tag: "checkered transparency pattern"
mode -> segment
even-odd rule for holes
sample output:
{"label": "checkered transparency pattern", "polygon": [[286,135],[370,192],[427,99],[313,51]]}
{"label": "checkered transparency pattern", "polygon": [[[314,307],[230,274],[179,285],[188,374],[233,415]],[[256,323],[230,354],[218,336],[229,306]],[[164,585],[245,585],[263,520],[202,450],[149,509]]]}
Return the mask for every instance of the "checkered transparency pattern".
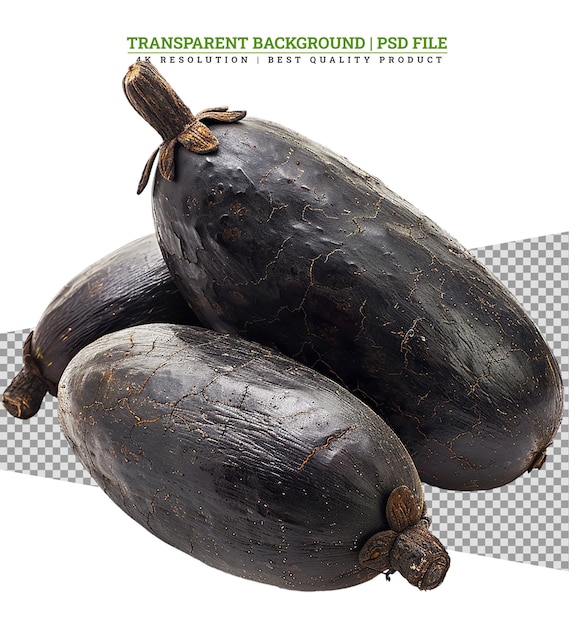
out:
{"label": "checkered transparency pattern", "polygon": [[467,492],[452,492],[425,485],[425,496],[433,514],[433,531],[447,548],[560,569],[569,569],[569,306],[569,232],[481,248],[473,251],[480,261],[492,271],[518,299],[541,331],[560,364],[564,383],[564,411],[562,423],[542,468],[523,475],[509,485],[489,491]]}
{"label": "checkered transparency pattern", "polygon": [[[432,529],[448,549],[513,560],[560,569],[569,569],[569,430],[567,390],[569,386],[569,232],[477,249],[472,251],[515,295],[542,331],[560,364],[565,385],[565,405],[563,423],[543,467],[519,478],[511,484],[490,491],[462,492],[446,491],[425,484],[425,495],[433,520]],[[27,421],[16,420],[0,409],[0,469],[95,485],[88,473],[74,456],[58,426],[56,400],[48,394],[38,415]],[[6,387],[20,368],[22,347],[29,330],[0,334],[0,391]]]}
{"label": "checkered transparency pattern", "polygon": [[[57,400],[47,393],[39,413],[29,420],[20,420],[11,417],[3,407],[0,410],[0,469],[19,472],[92,485],[96,484],[72,452],[58,424],[57,415]],[[21,368],[22,362],[22,350],[24,342],[29,333],[29,329],[0,334],[0,389],[2,393]]]}

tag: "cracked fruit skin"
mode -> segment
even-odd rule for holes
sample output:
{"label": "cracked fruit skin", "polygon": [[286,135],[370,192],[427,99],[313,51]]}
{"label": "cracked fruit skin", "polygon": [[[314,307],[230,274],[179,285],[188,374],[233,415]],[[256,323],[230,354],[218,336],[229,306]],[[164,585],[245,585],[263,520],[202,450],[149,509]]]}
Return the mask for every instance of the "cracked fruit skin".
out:
{"label": "cracked fruit skin", "polygon": [[509,483],[525,472],[540,466],[559,426],[562,414],[562,385],[559,366],[535,324],[509,291],[471,254],[428,218],[378,180],[322,146],[272,122],[248,118],[233,124],[208,123],[220,146],[208,154],[197,154],[177,144],[174,155],[175,173],[169,181],[158,171],[154,180],[153,207],[158,240],[174,279],[204,325],[225,332],[237,333],[271,346],[337,380],[365,400],[393,428],[409,450],[423,481],[437,487],[461,490],[490,489]]}
{"label": "cracked fruit skin", "polygon": [[441,583],[449,564],[448,554],[428,531],[421,482],[406,449],[388,426],[374,416],[370,408],[332,380],[258,344],[203,328],[164,324],[150,324],[114,332],[88,345],[71,361],[60,380],[59,422],[73,449],[98,484],[119,507],[156,537],[209,565],[236,576],[289,589],[324,590],[346,587],[367,581],[383,571],[399,571],[419,589],[431,589]]}
{"label": "cracked fruit skin", "polygon": [[198,324],[196,318],[176,287],[164,262],[154,233],[131,242],[112,252],[85,269],[65,285],[47,306],[34,329],[25,340],[22,368],[4,392],[2,398],[5,409],[16,418],[29,419],[38,412],[46,393],[57,396],[58,383],[65,367],[80,349],[103,334],[140,323],[159,322]]}

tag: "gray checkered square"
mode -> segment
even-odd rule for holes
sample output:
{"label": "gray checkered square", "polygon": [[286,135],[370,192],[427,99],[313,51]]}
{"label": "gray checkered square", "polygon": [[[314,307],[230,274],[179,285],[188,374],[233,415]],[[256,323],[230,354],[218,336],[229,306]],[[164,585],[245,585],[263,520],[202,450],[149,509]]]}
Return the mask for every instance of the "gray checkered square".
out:
{"label": "gray checkered square", "polygon": [[[544,466],[499,489],[475,492],[452,492],[425,485],[425,495],[433,520],[432,530],[449,549],[562,569],[569,569],[569,347],[569,233],[553,235],[482,248],[472,251],[515,295],[543,333],[560,364],[565,384],[565,406],[563,422]],[[56,400],[48,394],[38,415],[28,421],[14,420],[2,409],[0,413],[0,469],[21,472],[94,485],[94,481],[74,456],[58,426]],[[6,387],[20,368],[22,347],[29,330],[23,330],[0,335],[0,391]]]}

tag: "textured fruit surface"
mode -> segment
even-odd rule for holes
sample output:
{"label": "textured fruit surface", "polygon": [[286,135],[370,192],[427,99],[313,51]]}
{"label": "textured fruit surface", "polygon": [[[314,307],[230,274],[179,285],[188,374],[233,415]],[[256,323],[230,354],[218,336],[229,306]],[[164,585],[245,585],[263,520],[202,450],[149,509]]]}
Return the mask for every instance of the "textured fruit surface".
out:
{"label": "textured fruit surface", "polygon": [[84,346],[106,333],[140,323],[163,322],[197,324],[197,319],[179,292],[163,259],[154,234],[150,234],[129,243],[94,263],[69,281],[48,304],[36,326],[25,341],[22,368],[3,394],[3,404],[13,416],[25,419],[37,414],[46,392],[56,396],[60,376],[72,357]]}
{"label": "textured fruit surface", "polygon": [[175,152],[175,178],[169,181],[157,172],[153,192],[153,208],[159,242],[175,281],[203,324],[220,331],[238,333],[271,346],[337,380],[365,400],[394,428],[409,450],[423,481],[440,487],[469,490],[493,488],[507,483],[540,463],[559,426],[562,413],[562,385],[558,364],[531,319],[507,289],[474,257],[432,221],[377,180],[329,150],[274,123],[249,118],[233,124],[208,124],[220,144],[216,151],[201,155],[177,145]]}
{"label": "textured fruit surface", "polygon": [[[387,531],[388,545],[404,546],[405,526],[419,523],[424,506],[421,482],[406,450],[390,428],[363,403],[336,383],[274,352],[253,343],[200,328],[152,324],[110,334],[89,345],[72,360],[60,383],[59,411],[61,425],[74,450],[96,481],[118,506],[160,539],[225,572],[264,583],[302,590],[334,589],[358,584],[393,566],[389,559],[378,569],[359,561],[359,551],[366,542],[386,544],[381,533]],[[438,542],[428,533],[426,542],[434,547],[433,561],[420,581],[414,581],[419,565],[406,566],[408,580],[427,589],[435,569],[438,585],[448,566],[448,557]],[[396,488],[403,489],[413,504],[399,515],[409,520],[391,531],[385,510],[390,495]],[[420,535],[420,562],[425,561],[424,535]],[[396,509],[401,498],[391,497]]]}

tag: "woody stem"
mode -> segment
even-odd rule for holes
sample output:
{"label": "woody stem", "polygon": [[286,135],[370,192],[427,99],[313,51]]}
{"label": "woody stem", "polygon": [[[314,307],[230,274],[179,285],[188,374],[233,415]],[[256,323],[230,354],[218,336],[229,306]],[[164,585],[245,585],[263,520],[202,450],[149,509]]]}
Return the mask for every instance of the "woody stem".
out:
{"label": "woody stem", "polygon": [[409,582],[420,589],[427,590],[436,588],[443,580],[451,563],[447,552],[438,539],[431,534],[426,521],[423,520],[400,533],[394,543],[390,553],[390,564],[393,569],[400,572]]}
{"label": "woody stem", "polygon": [[123,89],[128,100],[133,107],[161,136],[165,142],[176,137],[190,124],[196,119],[190,110],[167,82],[150,62],[135,62],[129,69],[123,80]]}

